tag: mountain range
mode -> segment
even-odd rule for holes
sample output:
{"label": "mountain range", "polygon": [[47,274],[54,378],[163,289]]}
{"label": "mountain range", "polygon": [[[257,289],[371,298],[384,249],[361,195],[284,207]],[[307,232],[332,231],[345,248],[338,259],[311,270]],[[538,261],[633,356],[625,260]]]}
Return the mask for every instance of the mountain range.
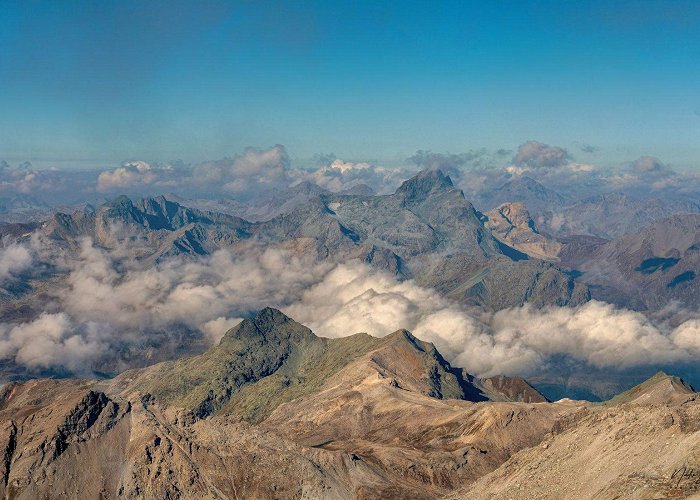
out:
{"label": "mountain range", "polygon": [[[148,265],[173,256],[210,254],[220,248],[236,249],[251,244],[296,248],[320,261],[344,262],[357,259],[402,278],[413,278],[422,285],[433,287],[447,296],[464,304],[477,304],[494,310],[530,303],[537,305],[577,305],[589,299],[588,288],[548,261],[533,258],[497,239],[483,223],[482,216],[442,172],[428,169],[402,184],[393,195],[383,196],[347,195],[320,193],[297,205],[290,211],[263,222],[251,222],[233,215],[185,207],[162,196],[135,200],[122,196],[94,209],[79,210],[71,214],[58,213],[41,225],[39,231],[60,248],[76,251],[84,237],[90,237],[99,247],[113,249],[121,245],[128,245],[130,254]],[[5,235],[12,229],[5,226]]]}
{"label": "mountain range", "polygon": [[583,273],[581,279],[590,285],[594,297],[613,303],[641,310],[659,310],[672,301],[694,309],[700,308],[700,295],[696,278],[700,264],[700,214],[688,214],[674,216],[654,223],[637,232],[631,232],[610,241],[601,240],[590,242],[586,252],[578,252],[562,256],[562,263],[577,269]]}
{"label": "mountain range", "polygon": [[[545,223],[544,230],[524,202],[508,202],[482,213],[476,209],[441,170],[425,170],[401,184],[392,195],[330,193],[305,182],[296,186],[295,195],[284,204],[285,196],[269,200],[264,210],[276,215],[267,220],[250,220],[214,209],[221,205],[200,203],[195,209],[164,196],[131,199],[125,195],[96,206],[89,205],[69,213],[57,212],[43,222],[11,223],[0,225],[4,245],[13,242],[39,248],[31,265],[0,283],[0,315],[11,324],[34,320],[71,288],[70,262],[80,262],[86,238],[114,260],[114,271],[119,277],[178,259],[194,262],[222,250],[244,256],[251,248],[283,250],[288,257],[300,259],[312,266],[361,262],[398,280],[432,290],[453,303],[487,313],[527,305],[533,307],[577,307],[593,298],[653,315],[673,302],[689,309],[699,307],[696,283],[697,214],[676,215],[611,240],[583,233],[570,236],[553,235]],[[112,360],[102,360],[97,374],[114,375],[122,370],[204,351],[207,344],[199,332],[180,322],[157,330],[135,346],[120,345]],[[570,373],[577,381],[561,379],[556,368],[533,378],[549,394],[585,395],[590,398],[603,397],[627,383],[621,378],[617,383]],[[65,370],[29,371],[7,359],[0,366],[3,381],[42,375],[71,375]],[[552,195],[536,186],[536,181],[515,177],[504,192],[517,194],[521,182],[546,199]],[[630,204],[628,199],[608,195],[606,200]],[[671,323],[683,321],[687,314],[681,309]]]}
{"label": "mountain range", "polygon": [[[692,470],[700,453],[695,437],[700,430],[700,410],[693,389],[679,379],[661,374],[602,405],[566,400],[549,403],[522,379],[478,380],[446,362],[434,346],[401,329],[381,340],[360,334],[334,340],[320,338],[279,311],[267,307],[227,332],[218,345],[201,355],[123,373],[112,380],[35,380],[5,385],[0,396],[0,447],[3,451],[1,495],[11,498],[39,498],[47,496],[194,498],[440,498],[539,498],[550,495],[593,497],[683,495],[694,492],[693,475],[678,477],[678,470]],[[597,456],[592,468],[580,465]]]}
{"label": "mountain range", "polygon": [[607,239],[614,239],[629,233],[637,232],[652,224],[676,215],[700,213],[700,205],[692,200],[661,198],[644,198],[623,193],[608,193],[589,197],[563,207],[556,207],[540,214],[538,223],[549,232],[562,237],[576,235],[587,235]]}

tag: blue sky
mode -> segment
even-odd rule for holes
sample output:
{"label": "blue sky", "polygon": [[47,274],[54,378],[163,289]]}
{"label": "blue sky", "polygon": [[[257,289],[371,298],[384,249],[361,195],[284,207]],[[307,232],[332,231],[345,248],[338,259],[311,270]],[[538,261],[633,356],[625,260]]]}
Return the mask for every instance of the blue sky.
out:
{"label": "blue sky", "polygon": [[[108,162],[130,158],[199,160],[235,154],[247,146],[266,147],[280,142],[295,159],[333,152],[342,158],[387,161],[409,155],[419,149],[458,152],[481,147],[513,149],[529,138],[566,147],[580,160],[614,163],[649,153],[681,167],[700,166],[700,1],[381,2],[264,2],[0,1],[0,13],[0,158],[15,161]],[[582,143],[597,147],[596,153],[583,153],[577,149]]]}

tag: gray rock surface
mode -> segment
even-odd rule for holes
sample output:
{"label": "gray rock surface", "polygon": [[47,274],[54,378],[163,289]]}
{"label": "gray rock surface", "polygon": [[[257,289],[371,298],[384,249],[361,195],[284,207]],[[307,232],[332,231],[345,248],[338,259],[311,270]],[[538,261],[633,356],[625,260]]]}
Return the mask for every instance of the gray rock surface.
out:
{"label": "gray rock surface", "polygon": [[567,256],[567,264],[583,272],[581,279],[591,284],[594,298],[638,309],[658,310],[674,300],[689,308],[700,308],[700,281],[698,277],[700,270],[700,214],[689,214],[676,216],[657,222],[636,233],[632,233],[599,245],[590,253]]}
{"label": "gray rock surface", "polygon": [[[186,207],[162,197],[134,200],[122,196],[93,210],[82,210],[69,214],[57,213],[40,230],[59,246],[76,252],[85,236],[92,238],[97,246],[108,248],[128,247],[130,254],[148,264],[176,255],[207,255],[222,247],[234,250],[241,245],[288,245],[317,259],[338,262],[359,259],[402,278],[416,278],[420,283],[443,290],[458,300],[495,309],[520,305],[527,301],[537,304],[577,304],[588,299],[585,287],[553,265],[534,259],[498,240],[482,222],[481,216],[448,177],[438,170],[425,170],[402,184],[393,195],[384,196],[343,195],[324,193],[314,195],[288,212],[263,222],[249,222],[236,216]],[[296,241],[304,241],[304,245],[292,245]]]}

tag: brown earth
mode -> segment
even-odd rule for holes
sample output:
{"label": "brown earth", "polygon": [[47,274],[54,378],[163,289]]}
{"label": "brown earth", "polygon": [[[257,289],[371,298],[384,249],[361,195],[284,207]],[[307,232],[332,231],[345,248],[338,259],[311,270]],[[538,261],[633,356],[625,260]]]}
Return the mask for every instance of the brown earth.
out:
{"label": "brown earth", "polygon": [[402,329],[381,340],[360,334],[339,340],[317,338],[307,329],[275,310],[267,309],[228,332],[219,347],[201,356],[126,373],[112,381],[38,380],[4,386],[0,395],[0,497],[9,498],[436,498],[646,498],[684,497],[694,493],[700,468],[700,406],[692,389],[678,379],[660,374],[606,404],[569,401],[532,402],[542,397],[522,379],[497,378],[479,381],[450,366],[433,347]]}

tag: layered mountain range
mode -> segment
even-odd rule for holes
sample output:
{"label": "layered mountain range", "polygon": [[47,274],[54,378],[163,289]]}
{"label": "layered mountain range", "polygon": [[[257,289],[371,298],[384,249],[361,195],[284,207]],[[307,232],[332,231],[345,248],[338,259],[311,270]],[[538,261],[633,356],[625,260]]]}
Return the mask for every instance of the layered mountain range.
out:
{"label": "layered mountain range", "polygon": [[[478,305],[494,310],[530,303],[534,305],[578,305],[593,297],[638,310],[655,310],[676,299],[688,307],[698,305],[694,287],[693,242],[679,241],[695,231],[691,227],[699,207],[689,201],[643,200],[620,194],[601,195],[575,203],[525,176],[515,177],[482,203],[504,202],[481,214],[440,170],[426,170],[401,185],[393,195],[334,194],[305,182],[258,205],[174,198],[200,208],[192,208],[162,196],[132,200],[123,196],[95,208],[89,206],[71,213],[57,213],[43,223],[0,225],[1,235],[18,238],[36,229],[60,248],[76,251],[86,236],[100,247],[110,249],[128,245],[129,253],[149,265],[170,257],[208,255],[221,248],[236,250],[253,244],[284,248],[301,255],[313,255],[317,261],[347,262],[356,258],[403,279],[410,278],[466,305]],[[653,259],[669,259],[657,270]],[[15,287],[15,292],[27,291],[28,287]],[[250,221],[235,214],[250,216]]]}
{"label": "layered mountain range", "polygon": [[[77,251],[83,238],[89,237],[100,247],[111,249],[128,244],[130,254],[149,264],[177,255],[207,255],[221,248],[236,249],[253,244],[279,246],[323,260],[342,262],[358,259],[403,278],[415,278],[418,283],[435,288],[447,296],[466,304],[477,304],[496,310],[529,302],[536,305],[577,305],[589,299],[587,288],[549,262],[528,255],[508,245],[508,240],[499,239],[483,224],[482,217],[442,172],[428,169],[402,184],[394,194],[386,196],[345,195],[318,193],[295,205],[290,211],[263,222],[251,222],[233,215],[189,208],[162,197],[133,200],[123,196],[94,209],[85,209],[70,214],[58,213],[40,227],[39,231],[60,248]],[[5,226],[3,233],[12,232],[12,226]]]}
{"label": "layered mountain range", "polygon": [[[571,234],[552,231],[551,221],[521,202],[507,202],[481,213],[441,170],[425,170],[402,184],[392,195],[331,193],[308,183],[298,184],[286,197],[282,192],[262,205],[178,199],[163,196],[133,199],[122,196],[95,207],[89,205],[69,213],[57,212],[43,222],[0,224],[4,245],[26,245],[36,250],[31,265],[5,279],[0,286],[0,314],[10,327],[23,321],[32,321],[46,312],[58,313],[56,298],[72,293],[74,277],[71,273],[80,268],[86,240],[113,260],[111,286],[135,271],[144,271],[169,262],[196,262],[221,250],[243,256],[252,249],[283,250],[285,258],[302,260],[310,267],[361,262],[398,280],[433,290],[450,302],[488,314],[526,304],[531,307],[577,307],[592,298],[654,315],[672,303],[682,306],[671,323],[685,320],[689,311],[700,306],[697,284],[697,214],[676,215],[611,240],[590,233]],[[96,371],[111,376],[125,369],[203,351],[209,343],[196,328],[181,321],[163,326],[134,343],[117,342]],[[626,385],[624,378],[613,384],[600,369],[595,378],[584,370],[565,370],[578,381],[562,379],[558,364],[533,379],[550,394],[575,394],[593,398],[604,396]],[[571,201],[548,190],[532,179],[517,176],[499,192],[526,200],[535,199],[564,211]],[[71,369],[29,370],[7,358],[0,365],[3,381],[42,375],[71,375]],[[639,207],[642,202],[618,196],[604,196],[606,204],[595,220],[603,223],[601,214],[619,214],[617,207]],[[589,210],[582,206],[569,213],[581,217]],[[647,212],[650,221],[667,210]],[[693,206],[668,207],[670,213]],[[252,221],[233,214],[253,214]],[[150,326],[128,326],[138,331]],[[183,205],[190,202],[200,208]]]}
{"label": "layered mountain range", "polygon": [[3,453],[0,493],[7,498],[38,498],[52,496],[103,498],[437,498],[450,495],[455,498],[634,497],[683,496],[697,491],[692,472],[700,456],[696,437],[700,429],[700,407],[691,388],[680,379],[661,374],[602,405],[566,400],[550,403],[523,380],[498,377],[482,381],[449,364],[434,347],[402,329],[380,340],[361,333],[336,340],[320,338],[276,309],[266,308],[225,333],[219,344],[201,355],[126,372],[111,380],[36,380],[5,385],[0,396],[0,443]]}
{"label": "layered mountain range", "polygon": [[594,297],[613,303],[642,310],[659,310],[673,300],[689,308],[700,308],[700,295],[696,278],[700,265],[700,214],[688,214],[674,216],[654,223],[638,232],[632,232],[612,240],[589,240],[585,252],[579,252],[580,242],[570,240],[565,244],[561,257],[562,263],[580,270],[583,274],[580,278],[590,285]]}

